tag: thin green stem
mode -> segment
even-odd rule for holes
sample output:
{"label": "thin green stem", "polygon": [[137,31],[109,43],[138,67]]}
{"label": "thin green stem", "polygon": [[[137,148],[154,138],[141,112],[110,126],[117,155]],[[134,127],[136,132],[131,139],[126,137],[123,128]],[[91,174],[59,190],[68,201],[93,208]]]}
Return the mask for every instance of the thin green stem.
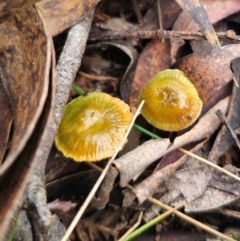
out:
{"label": "thin green stem", "polygon": [[86,92],[77,86],[73,85],[72,84],[72,89],[80,95],[85,95],[86,93]]}
{"label": "thin green stem", "polygon": [[136,124],[134,124],[134,127],[138,130],[147,135],[155,139],[161,139],[161,137],[160,137],[157,135],[156,135],[153,133],[140,126]]}
{"label": "thin green stem", "polygon": [[182,206],[179,206],[179,207],[171,209],[160,215],[148,222],[133,232],[124,239],[124,241],[129,241],[138,236],[142,233],[146,231],[158,223],[164,220],[175,211],[180,208],[182,208]]}

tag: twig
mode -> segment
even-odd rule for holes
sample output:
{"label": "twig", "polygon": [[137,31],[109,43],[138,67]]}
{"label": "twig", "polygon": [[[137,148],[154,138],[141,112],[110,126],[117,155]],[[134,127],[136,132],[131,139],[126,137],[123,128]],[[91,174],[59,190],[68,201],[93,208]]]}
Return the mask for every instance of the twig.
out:
{"label": "twig", "polygon": [[[182,148],[177,148],[179,151],[192,157],[220,171],[237,180],[240,181],[240,177],[237,176],[223,168],[201,157]],[[161,139],[160,137],[153,133],[140,126],[136,124],[134,124],[134,127],[144,133],[150,136],[155,139]]]}
{"label": "twig", "polygon": [[118,241],[122,241],[126,239],[125,238],[130,234],[133,233],[133,232],[140,224],[142,220],[143,215],[143,211],[141,211],[138,218],[137,222],[122,236]]}
{"label": "twig", "polygon": [[[162,0],[157,0],[157,4],[158,16],[159,27],[161,31],[163,31],[163,27],[162,16],[161,6],[161,2],[160,1]],[[162,42],[164,42],[164,38],[162,38]]]}
{"label": "twig", "polygon": [[[167,212],[166,212],[159,216],[157,217],[161,219],[161,218],[169,216],[172,212],[173,213],[181,218],[186,221],[210,233],[214,235],[225,239],[230,241],[234,241],[235,240],[205,225],[198,221],[176,210],[177,209],[181,208],[182,207],[178,207],[174,209],[171,207],[152,197],[148,197],[148,201],[163,208],[164,209],[169,211]],[[100,172],[104,170],[102,169],[96,165],[91,163],[91,166]],[[134,188],[130,185],[126,185],[129,189],[133,189]],[[185,153],[187,154],[191,153],[189,151],[183,150],[189,153]],[[152,219],[151,222],[153,221]],[[133,126],[135,126],[136,124]],[[132,237],[131,235],[130,237]],[[125,241],[125,239],[123,240]],[[131,229],[132,231],[132,228]]]}
{"label": "twig", "polygon": [[114,154],[105,167],[103,171],[99,177],[95,185],[94,186],[86,199],[71,223],[62,239],[62,241],[66,241],[71,234],[75,227],[79,221],[85,210],[91,201],[95,194],[97,190],[101,184],[106,174],[112,163],[116,157],[118,153],[122,148],[126,141],[128,135],[135,121],[135,120],[139,114],[142,107],[144,103],[144,101],[142,101],[137,110],[131,122],[125,135],[120,144],[116,150]]}
{"label": "twig", "polygon": [[207,232],[212,234],[216,236],[224,239],[230,241],[236,241],[236,240],[217,231],[190,217],[182,213],[177,210],[172,209],[171,207],[151,197],[149,197],[148,200],[155,204],[156,204],[162,207],[163,209],[168,210],[173,210],[173,213],[177,216],[190,223],[202,229],[203,230],[207,231]]}
{"label": "twig", "polygon": [[218,110],[216,113],[216,114],[219,118],[226,126],[231,134],[237,145],[240,150],[240,142],[236,134],[230,125],[228,121],[224,115],[221,110]]}
{"label": "twig", "polygon": [[[192,31],[175,31],[161,30],[149,31],[145,31],[139,30],[141,31],[108,31],[101,33],[97,33],[91,32],[89,36],[89,40],[103,40],[124,39],[152,39],[156,38],[163,39],[163,38],[170,39],[176,39],[195,40],[199,40],[206,39],[204,35],[200,32]],[[226,32],[220,32],[216,33],[219,39],[226,40],[233,40],[239,42],[240,40],[240,36],[235,34],[234,30],[230,30]]]}
{"label": "twig", "polygon": [[81,61],[85,48],[92,21],[93,14],[89,14],[91,15],[87,17],[78,24],[72,27],[69,32],[68,37],[63,50],[60,56],[58,64],[56,68],[56,87],[54,82],[54,88],[56,88],[56,94],[53,97],[52,117],[48,124],[46,125],[45,130],[46,134],[44,138],[44,143],[41,147],[41,153],[37,156],[38,160],[37,161],[38,165],[35,167],[31,182],[29,184],[26,191],[26,195],[30,203],[37,207],[38,214],[41,220],[48,224],[51,216],[51,214],[46,204],[45,173],[45,168],[47,159],[52,146],[57,129],[63,114],[64,108],[67,102],[72,83],[80,66]]}
{"label": "twig", "polygon": [[138,22],[140,25],[143,21],[143,18],[138,5],[137,4],[136,0],[131,0],[131,1],[133,8],[134,11],[138,20]]}

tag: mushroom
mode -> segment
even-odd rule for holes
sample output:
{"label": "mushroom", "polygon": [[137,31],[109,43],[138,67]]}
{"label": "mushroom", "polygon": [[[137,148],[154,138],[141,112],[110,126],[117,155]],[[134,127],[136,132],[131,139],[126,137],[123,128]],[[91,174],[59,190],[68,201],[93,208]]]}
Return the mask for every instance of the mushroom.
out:
{"label": "mushroom", "polygon": [[112,156],[115,150],[120,143],[132,119],[132,114],[128,105],[119,99],[102,92],[95,92],[87,94],[86,96],[80,96],[72,101],[65,107],[64,114],[59,126],[55,141],[57,147],[65,156],[73,159],[78,162],[83,161],[98,161]]}
{"label": "mushroom", "polygon": [[145,100],[145,103],[141,111],[142,115],[149,123],[158,128],[162,130],[169,131],[178,131],[186,128],[192,124],[199,117],[202,107],[202,102],[195,87],[187,77],[180,70],[174,69],[167,69],[157,74],[152,80],[148,82],[142,90],[139,97],[139,103],[143,100]]}

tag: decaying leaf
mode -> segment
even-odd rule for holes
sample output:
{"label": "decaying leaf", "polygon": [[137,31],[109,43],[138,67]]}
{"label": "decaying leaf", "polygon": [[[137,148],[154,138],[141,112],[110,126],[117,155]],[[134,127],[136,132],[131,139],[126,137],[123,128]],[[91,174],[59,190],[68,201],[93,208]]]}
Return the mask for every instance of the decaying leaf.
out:
{"label": "decaying leaf", "polygon": [[[129,59],[129,63],[127,65],[125,72],[121,77],[120,88],[120,93],[123,100],[127,103],[129,99],[130,92],[132,80],[138,56],[136,49],[131,46],[131,42],[127,41],[116,41],[114,42],[103,42],[96,44],[91,45],[87,47],[86,51],[90,56],[84,57],[83,62],[82,69],[87,68],[95,72],[96,75],[99,75],[100,72],[107,69],[108,73],[112,68],[112,63],[100,58],[96,53],[100,50],[104,51],[109,49],[111,51],[116,48],[125,54],[126,54]],[[123,67],[118,62],[114,63],[115,67],[115,71]],[[99,83],[96,91],[104,91],[104,89],[99,88]],[[115,89],[114,95],[117,94]],[[105,73],[100,73],[102,75]],[[95,82],[98,80],[96,78]],[[88,62],[92,61],[92,63]],[[120,83],[116,83],[116,85],[118,84]]]}
{"label": "decaying leaf", "polygon": [[[238,0],[222,1],[216,0],[202,0],[202,3],[206,11],[210,21],[213,24],[236,12],[238,12],[240,7],[238,3]],[[196,31],[200,28],[197,25],[186,11],[183,11],[179,16],[175,23],[173,27],[173,30],[178,31]],[[184,43],[184,41],[182,40],[171,40],[171,54],[172,62],[176,62],[177,54],[180,48]]]}
{"label": "decaying leaf", "polygon": [[[229,110],[227,115],[227,119],[231,127],[235,130],[240,127],[240,121],[239,123],[240,113],[240,87],[239,89],[240,81],[240,59],[238,58],[234,60],[233,59],[232,66],[233,72],[238,85],[238,86],[237,86],[235,82],[233,82],[233,89],[229,107]],[[223,125],[218,134],[216,138],[213,146],[208,158],[210,160],[215,163],[219,157],[234,143],[234,140],[229,131],[225,125]]]}
{"label": "decaying leaf", "polygon": [[[17,12],[14,17],[10,17],[5,23],[1,25],[1,38],[0,47],[1,51],[2,73],[1,78],[9,92],[14,106],[14,131],[9,152],[3,164],[0,169],[0,175],[2,175],[8,166],[10,166],[17,155],[21,152],[33,131],[44,106],[48,90],[49,73],[47,71],[50,67],[50,60],[46,63],[47,48],[46,47],[46,37],[43,30],[41,28],[41,22],[33,8],[29,8],[25,10]],[[22,22],[24,22],[23,26],[19,27]],[[18,41],[14,38],[18,35]]]}
{"label": "decaying leaf", "polygon": [[[225,98],[225,99],[219,102],[206,113],[191,130],[182,135],[175,138],[174,143],[170,145],[170,139],[153,140],[147,141],[137,148],[130,152],[115,160],[114,163],[120,174],[120,186],[126,186],[131,179],[136,180],[141,173],[145,170],[148,165],[170,152],[188,143],[193,142],[199,141],[207,138],[211,136],[217,129],[220,126],[221,122],[215,113],[217,109],[221,109],[225,114],[227,111],[229,102],[229,98]],[[152,150],[150,152],[146,150]]]}
{"label": "decaying leaf", "polygon": [[181,70],[192,82],[195,86],[198,91],[199,95],[205,105],[209,101],[211,97],[218,93],[221,88],[226,85],[229,81],[233,79],[233,74],[230,68],[230,64],[232,60],[240,56],[240,49],[239,45],[235,44],[225,46],[220,50],[215,48],[209,55],[205,57],[201,57],[194,54],[189,55],[186,57],[181,59],[172,66],[172,68],[176,68]]}
{"label": "decaying leaf", "polygon": [[133,111],[137,109],[138,103],[138,99],[141,89],[145,86],[147,82],[153,78],[157,73],[168,68],[170,65],[170,45],[169,41],[164,41],[164,43],[158,39],[154,40],[152,40],[145,48],[139,57],[135,73],[132,84],[131,89],[129,104],[131,108]]}
{"label": "decaying leaf", "polygon": [[[24,9],[17,11],[14,16],[9,17],[0,27],[1,39],[0,43],[1,59],[1,80],[5,85],[10,94],[14,109],[14,125],[11,142],[11,146],[3,163],[0,169],[1,181],[0,200],[1,204],[0,211],[0,239],[5,240],[14,216],[17,210],[21,206],[23,196],[27,183],[36,164],[36,157],[41,152],[42,140],[44,133],[44,128],[49,119],[49,112],[51,99],[50,95],[45,106],[47,95],[53,90],[49,87],[49,82],[50,56],[51,40],[46,38],[41,22],[36,12],[35,8],[29,7]],[[29,147],[23,151],[26,145]],[[17,162],[13,162],[17,159]]]}
{"label": "decaying leaf", "polygon": [[96,5],[100,0],[81,1],[81,2],[74,0],[69,1],[69,0],[54,0],[54,4],[52,0],[43,0],[35,4],[38,10],[39,15],[40,15],[45,27],[45,31],[52,36],[55,36],[70,27],[81,21]]}
{"label": "decaying leaf", "polygon": [[6,150],[7,148],[7,144],[10,132],[10,129],[14,115],[14,112],[11,97],[9,91],[5,88],[3,80],[1,81],[0,82],[0,107],[2,115],[5,118],[0,118],[0,141],[1,139],[0,146],[0,164],[1,164]]}
{"label": "decaying leaf", "polygon": [[[163,186],[166,191],[179,190],[182,194],[187,200],[195,199],[203,193],[211,178],[212,174],[209,167],[204,164],[200,163],[195,159],[191,157],[185,155],[177,161],[167,166],[162,169],[158,170],[151,175],[140,183],[135,186],[132,190],[125,191],[125,195],[123,203],[124,206],[128,206],[132,204],[133,197],[136,198],[137,196],[138,203],[142,203],[150,196],[158,192]],[[205,141],[192,148],[191,152],[201,156],[206,155],[205,153],[209,148],[209,143]],[[174,194],[174,199],[167,201],[170,202],[176,199],[176,197]],[[195,173],[201,174],[203,178],[201,178]]]}
{"label": "decaying leaf", "polygon": [[188,203],[186,203],[185,207],[185,211],[188,212],[195,212],[212,210],[228,204],[239,199],[240,195],[240,184],[238,181],[234,180],[226,175],[222,173],[215,171],[215,172],[205,192],[198,198]]}
{"label": "decaying leaf", "polygon": [[[168,29],[172,28],[174,23],[181,12],[182,10],[178,3],[174,0],[161,0],[161,9],[163,29]],[[144,16],[143,22],[141,26],[140,24],[140,29],[143,30],[147,30],[147,31],[159,29],[159,25],[157,9],[157,3],[155,0],[155,2],[152,6],[147,12]]]}
{"label": "decaying leaf", "polygon": [[218,38],[210,22],[207,14],[204,8],[203,7],[201,0],[176,0],[183,9],[191,15],[191,16],[198,25],[201,30],[211,44],[213,46],[216,48],[220,48],[220,44],[218,40]]}

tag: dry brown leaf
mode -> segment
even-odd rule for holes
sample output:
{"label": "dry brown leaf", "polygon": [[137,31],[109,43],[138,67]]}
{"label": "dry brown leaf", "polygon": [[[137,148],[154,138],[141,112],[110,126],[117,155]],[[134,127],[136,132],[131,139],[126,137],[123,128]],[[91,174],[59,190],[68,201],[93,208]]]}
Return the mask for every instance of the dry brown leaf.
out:
{"label": "dry brown leaf", "polygon": [[2,22],[4,21],[12,14],[18,9],[23,8],[28,4],[33,4],[39,1],[40,0],[17,0],[19,1],[14,0],[4,1],[6,0],[1,0],[0,3],[0,22]]}
{"label": "dry brown leaf", "polygon": [[185,11],[189,13],[192,18],[198,25],[202,32],[211,44],[212,46],[216,48],[220,48],[220,44],[217,36],[214,29],[213,29],[212,25],[209,20],[208,16],[204,8],[203,7],[201,0],[176,0],[179,4]]}
{"label": "dry brown leaf", "polygon": [[222,87],[226,85],[229,81],[233,79],[233,74],[230,68],[230,64],[232,60],[240,56],[240,47],[236,43],[231,45],[224,46],[221,50],[215,49],[208,55],[205,57],[201,57],[194,54],[189,55],[186,57],[181,59],[174,64],[171,68],[176,68],[184,72],[184,73],[191,81],[195,86],[204,104],[206,104],[213,96],[217,94]]}
{"label": "dry brown leaf", "polygon": [[[228,149],[229,149],[234,142],[234,140],[229,131],[225,125],[223,125],[220,130],[216,138],[213,146],[208,158],[210,160],[215,163],[219,157]],[[233,84],[233,89],[231,99],[227,116],[227,119],[231,127],[235,130],[240,127],[239,119],[240,117],[240,104],[239,106],[240,100],[240,88],[236,86],[235,81]],[[235,78],[237,82],[238,86],[240,86],[240,57],[232,62],[232,67]]]}
{"label": "dry brown leaf", "polygon": [[[213,0],[202,0],[202,2],[209,18],[212,24],[217,22],[232,14],[237,12],[240,10],[239,1],[237,0],[229,0],[225,1]],[[173,30],[178,31],[196,31],[200,28],[197,25],[185,11],[183,11],[179,16],[175,23],[173,27]],[[178,52],[180,47],[184,44],[184,40],[172,40],[171,43],[171,54],[172,62],[176,61],[177,52]]]}
{"label": "dry brown leaf", "polygon": [[106,205],[109,200],[111,191],[112,191],[115,181],[116,177],[118,176],[118,172],[115,168],[111,166],[109,171],[109,175],[106,175],[106,177],[102,183],[101,187],[97,195],[97,197],[94,197],[91,204],[96,208],[99,209],[103,209]]}
{"label": "dry brown leaf", "polygon": [[[161,0],[161,11],[162,17],[163,29],[171,29],[178,16],[181,12],[182,11],[181,7],[177,4],[175,0]],[[140,27],[141,30],[147,30],[147,31],[160,29],[159,28],[159,23],[158,18],[157,5],[156,0],[154,5],[149,9],[145,15],[143,20],[143,24]]]}
{"label": "dry brown leaf", "polygon": [[[223,186],[224,186],[229,182],[228,188],[225,187],[224,189],[221,188],[215,184],[215,187],[211,181],[209,185],[204,193],[198,198],[191,202],[185,204],[185,211],[188,212],[199,212],[211,210],[222,207],[223,206],[238,200],[240,196],[240,184],[238,181],[234,180],[234,181],[229,178],[225,175],[225,179],[217,181]],[[216,178],[215,174],[212,179]]]}
{"label": "dry brown leaf", "polygon": [[138,60],[137,66],[135,72],[134,78],[132,83],[129,104],[130,106],[133,111],[137,109],[138,103],[138,98],[141,90],[146,84],[150,80],[155,76],[158,72],[168,68],[170,65],[170,45],[169,41],[165,40],[163,44],[162,40],[156,39],[154,40],[153,40],[145,47]]}
{"label": "dry brown leaf", "polygon": [[[14,17],[10,17],[6,22],[1,25],[0,33],[1,35],[0,47],[2,55],[1,61],[2,71],[2,78],[7,89],[9,91],[14,108],[14,132],[11,141],[11,146],[8,154],[3,164],[0,169],[0,175],[3,174],[7,167],[9,167],[17,156],[22,151],[34,129],[40,115],[43,109],[48,92],[49,74],[47,71],[50,67],[50,59],[46,63],[47,47],[46,37],[39,18],[37,18],[37,14],[34,9],[29,8],[15,13]],[[16,35],[18,40],[16,42]]]}
{"label": "dry brown leaf", "polygon": [[[1,180],[0,201],[0,239],[5,240],[15,214],[22,202],[23,194],[32,171],[36,164],[36,156],[40,155],[42,144],[42,140],[44,133],[44,128],[49,119],[51,94],[45,107],[46,98],[48,93],[52,93],[49,89],[49,82],[50,56],[51,40],[46,38],[42,25],[34,8],[29,7],[16,12],[14,16],[9,17],[5,22],[1,24],[1,39],[0,44],[1,54],[2,78],[10,94],[14,109],[14,125],[10,150],[0,169]],[[26,145],[29,146],[23,152]],[[42,116],[39,122],[40,115]]]}
{"label": "dry brown leaf", "polygon": [[225,98],[225,99],[219,102],[206,113],[191,130],[180,136],[175,139],[173,144],[169,147],[170,142],[169,139],[153,140],[148,141],[132,151],[114,161],[114,163],[120,174],[120,186],[126,186],[131,179],[136,180],[141,173],[145,170],[148,165],[170,152],[188,143],[193,142],[199,141],[207,138],[211,136],[216,130],[220,126],[221,122],[215,113],[220,108],[225,114],[227,111],[229,102],[229,98]]}
{"label": "dry brown leaf", "polygon": [[[212,176],[212,172],[207,172],[209,171],[209,167],[201,163],[193,158],[185,155],[177,161],[155,172],[147,178],[140,183],[135,186],[132,190],[128,190],[124,193],[125,195],[123,203],[124,206],[128,206],[132,204],[133,198],[137,197],[138,203],[140,204],[144,202],[148,197],[156,193],[160,190],[163,185],[166,190],[180,190],[183,195],[186,194],[185,198],[190,200],[195,199],[204,192]],[[205,141],[192,148],[191,152],[200,156],[205,155],[205,146],[208,146],[207,149],[209,149],[209,144]],[[189,172],[200,173],[204,175],[203,179],[199,178],[195,179],[196,177],[194,174],[193,179]],[[185,171],[184,175],[175,178],[178,172],[180,174]],[[200,172],[200,168],[204,170],[203,172]],[[195,185],[197,180],[199,186]],[[189,183],[186,184],[186,180],[188,182],[189,177]],[[175,199],[173,199],[168,201],[170,202]]]}
{"label": "dry brown leaf", "polygon": [[45,27],[46,32],[52,36],[55,36],[79,22],[93,9],[100,0],[94,0],[82,1],[70,0],[72,1],[66,0],[42,0],[36,4],[38,11],[39,15],[40,15]]}
{"label": "dry brown leaf", "polygon": [[0,118],[0,141],[1,139],[0,146],[0,165],[1,165],[5,152],[7,148],[7,144],[10,132],[10,129],[14,115],[13,103],[12,103],[10,94],[6,88],[5,87],[3,81],[0,81],[0,109],[2,114],[1,115],[5,118]]}

